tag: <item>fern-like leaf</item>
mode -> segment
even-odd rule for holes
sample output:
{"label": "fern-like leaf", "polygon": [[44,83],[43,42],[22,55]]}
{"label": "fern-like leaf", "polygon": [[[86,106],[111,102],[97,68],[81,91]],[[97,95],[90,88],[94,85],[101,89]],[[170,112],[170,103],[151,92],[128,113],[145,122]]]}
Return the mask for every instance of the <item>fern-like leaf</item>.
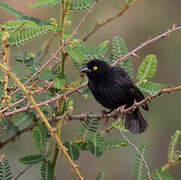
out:
{"label": "fern-like leaf", "polygon": [[5,3],[0,3],[0,8],[1,8],[13,15],[17,17],[18,19],[23,20],[27,20],[35,22],[36,24],[41,26],[42,25],[49,25],[50,23],[34,17],[28,16],[24,16],[24,14],[15,9],[10,7],[11,6],[7,6],[9,5]]}
{"label": "fern-like leaf", "polygon": [[30,8],[34,8],[45,7],[50,7],[55,6],[55,5],[60,3],[60,0],[37,0],[37,2],[35,3],[30,3],[28,4]]}
{"label": "fern-like leaf", "polygon": [[4,23],[6,24],[0,25],[1,29],[2,28],[6,31],[7,31],[13,30],[14,32],[14,30],[19,28],[19,27],[23,25],[25,28],[31,28],[39,26],[35,23],[36,22],[25,20],[18,20],[16,21],[8,21]]}
{"label": "fern-like leaf", "polygon": [[96,178],[96,180],[104,180],[105,178],[104,179],[105,175],[105,174],[103,170],[99,170],[98,174]]}
{"label": "fern-like leaf", "polygon": [[153,82],[149,81],[144,81],[146,82],[142,82],[142,83],[138,85],[139,89],[150,94],[151,92],[153,94],[157,92],[161,89],[167,88],[167,86],[166,85]]}
{"label": "fern-like leaf", "polygon": [[81,42],[80,42],[75,46],[73,47],[67,46],[67,52],[70,54],[74,61],[73,62],[74,66],[78,68],[79,68],[86,64],[88,60],[96,58],[103,58],[105,54],[107,51],[107,46],[109,41],[104,41],[103,43],[98,46],[94,48],[88,47],[85,43]]}
{"label": "fern-like leaf", "polygon": [[107,150],[111,150],[120,148],[122,146],[126,146],[129,144],[124,140],[105,140],[105,145],[104,150],[106,151]]}
{"label": "fern-like leaf", "polygon": [[172,137],[171,135],[171,139],[168,150],[168,161],[173,161],[177,159],[178,157],[178,152],[180,151],[176,150],[176,146],[178,142],[179,136],[181,135],[181,131],[179,130],[178,129]]}
{"label": "fern-like leaf", "polygon": [[41,37],[48,33],[50,31],[50,27],[52,26],[44,25],[46,26],[35,27],[35,28],[23,31],[16,34],[11,35],[8,39],[8,43],[12,46],[18,45],[17,46],[23,45],[38,37]]}
{"label": "fern-like leaf", "polygon": [[95,157],[99,157],[103,154],[104,150],[104,137],[99,134],[91,134],[93,133],[89,134],[88,139],[88,147],[90,151]]}
{"label": "fern-like leaf", "polygon": [[44,150],[46,143],[46,131],[45,127],[41,124],[38,126],[33,128],[33,135],[35,142],[35,143],[37,147],[40,151],[43,150]]}
{"label": "fern-like leaf", "polygon": [[[138,153],[136,153],[136,155],[133,166],[132,175],[136,180],[142,180],[146,178],[147,178],[147,170],[144,163],[142,159]],[[142,142],[139,148],[140,153],[142,154],[147,162],[148,164],[148,155],[146,149],[147,144],[146,142]]]}
{"label": "fern-like leaf", "polygon": [[41,167],[40,171],[42,179],[43,180],[52,180],[53,178],[54,172],[54,168],[52,164],[51,165],[50,161],[43,161]]}
{"label": "fern-like leaf", "polygon": [[32,165],[40,163],[44,158],[45,157],[41,154],[37,154],[35,155],[28,155],[20,158],[19,161],[20,162],[26,165]]}
{"label": "fern-like leaf", "polygon": [[152,172],[152,179],[155,180],[174,180],[173,177],[171,177],[169,173],[167,172],[169,171],[165,171],[155,170]]}
{"label": "fern-like leaf", "polygon": [[68,150],[69,155],[70,155],[73,160],[78,160],[80,153],[80,148],[75,141],[71,142],[67,141],[65,141],[65,146]]}
{"label": "fern-like leaf", "polygon": [[3,155],[2,154],[1,159],[2,159],[0,163],[0,180],[9,180],[13,179],[12,176],[12,174],[9,163],[5,156]]}
{"label": "fern-like leaf", "polygon": [[91,132],[95,133],[97,130],[98,126],[100,122],[100,120],[96,119],[88,119],[84,121],[83,120],[82,124],[84,127],[85,128],[89,130]]}
{"label": "fern-like leaf", "polygon": [[[115,36],[112,40],[112,46],[111,55],[111,59],[110,59],[111,61],[116,60],[125,55],[128,53],[128,48],[127,50],[126,44],[123,39],[120,38],[120,36]],[[127,59],[120,63],[119,65],[121,65],[129,75],[132,79],[133,77],[133,69],[132,64],[130,58],[127,58]]]}
{"label": "fern-like leaf", "polygon": [[91,7],[92,1],[93,0],[74,0],[71,2],[69,2],[68,7],[69,9],[74,10],[78,10],[87,9]]}
{"label": "fern-like leaf", "polygon": [[137,78],[141,83],[144,79],[145,80],[152,78],[155,73],[156,73],[157,67],[157,59],[155,55],[153,54],[146,56],[142,63],[141,64],[138,70],[137,77]]}

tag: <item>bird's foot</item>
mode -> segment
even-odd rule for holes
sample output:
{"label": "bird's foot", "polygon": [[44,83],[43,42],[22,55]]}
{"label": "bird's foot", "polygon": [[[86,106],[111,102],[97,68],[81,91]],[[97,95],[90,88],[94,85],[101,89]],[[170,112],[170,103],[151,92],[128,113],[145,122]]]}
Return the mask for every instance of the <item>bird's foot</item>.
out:
{"label": "bird's foot", "polygon": [[124,116],[124,112],[125,108],[127,105],[126,104],[121,106],[117,109],[117,113],[120,115]]}
{"label": "bird's foot", "polygon": [[101,112],[102,116],[102,120],[104,120],[104,124],[106,125],[108,121],[108,116],[106,115],[110,113],[110,111],[107,112],[107,111],[103,109]]}

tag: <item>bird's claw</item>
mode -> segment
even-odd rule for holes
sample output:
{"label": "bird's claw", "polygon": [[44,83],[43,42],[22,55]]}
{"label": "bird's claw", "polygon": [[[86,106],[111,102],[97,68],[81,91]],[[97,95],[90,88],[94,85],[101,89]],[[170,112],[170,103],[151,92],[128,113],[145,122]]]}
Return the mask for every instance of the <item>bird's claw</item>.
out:
{"label": "bird's claw", "polygon": [[127,105],[126,104],[121,106],[117,109],[118,114],[121,114],[123,117],[125,108]]}
{"label": "bird's claw", "polygon": [[102,120],[104,120],[104,121],[105,126],[108,122],[108,116],[106,115],[110,112],[107,112],[107,111],[103,109],[101,112],[102,116]]}

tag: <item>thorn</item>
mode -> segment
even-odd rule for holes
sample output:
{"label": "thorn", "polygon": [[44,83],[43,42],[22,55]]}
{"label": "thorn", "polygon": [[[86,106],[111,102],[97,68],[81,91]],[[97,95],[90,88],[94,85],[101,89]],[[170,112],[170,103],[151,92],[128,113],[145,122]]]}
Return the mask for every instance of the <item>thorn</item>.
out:
{"label": "thorn", "polygon": [[75,164],[71,167],[73,167],[73,169],[79,168],[79,165],[77,164]]}
{"label": "thorn", "polygon": [[173,23],[172,30],[176,28],[176,25],[174,24]]}
{"label": "thorn", "polygon": [[138,58],[140,57],[135,53],[132,53],[132,55]]}

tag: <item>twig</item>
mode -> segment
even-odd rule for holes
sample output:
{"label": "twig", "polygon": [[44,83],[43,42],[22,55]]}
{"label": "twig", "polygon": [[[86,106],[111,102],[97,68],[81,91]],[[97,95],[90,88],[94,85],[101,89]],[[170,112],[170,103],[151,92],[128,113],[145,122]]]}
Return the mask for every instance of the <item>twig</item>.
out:
{"label": "twig", "polygon": [[113,16],[108,18],[108,19],[103,22],[96,25],[94,25],[96,26],[81,39],[84,41],[85,41],[92,35],[100,28],[116,19],[117,18],[123,15],[126,11],[128,9],[138,1],[140,0],[134,0],[132,1],[130,2],[132,3],[126,3],[128,2],[123,3],[120,10],[117,14]]}
{"label": "twig", "polygon": [[45,40],[43,47],[44,45],[44,52],[42,56],[38,61],[39,64],[43,59],[44,59],[48,52],[50,46],[53,40],[56,36],[56,34],[52,34],[49,40]]}
{"label": "twig", "polygon": [[[156,93],[152,95],[153,94],[148,95],[146,98],[139,102],[134,103],[134,105],[126,109],[122,112],[123,114],[131,112],[136,108],[149,102],[153,99],[158,97],[162,95],[162,94],[166,94],[178,91],[181,91],[181,86],[178,86],[173,88],[161,89]],[[51,99],[38,104],[39,108],[41,106],[43,106],[58,100],[64,97],[66,97],[76,92],[87,84],[87,81],[80,86],[70,91],[68,91],[64,94],[59,95]],[[22,112],[27,111],[29,109],[33,109],[33,108],[32,104],[31,106],[27,106],[23,108],[18,109],[14,111],[8,112],[3,114],[5,118],[7,116],[8,116]],[[88,115],[83,114],[81,115],[69,116],[70,121],[71,120],[76,119],[86,119],[86,116]],[[98,114],[95,115],[92,114],[88,116],[91,118],[100,118],[101,116],[102,115]],[[118,113],[114,112],[109,115],[108,114],[108,118],[117,116],[117,114]]]}
{"label": "twig", "polygon": [[169,168],[176,165],[176,164],[181,163],[181,153],[176,160],[167,162],[161,169],[161,171],[165,171]]}
{"label": "twig", "polygon": [[[27,96],[24,97],[18,101],[17,101],[14,103],[8,104],[4,109],[0,110],[0,114],[4,113],[4,112],[13,107],[23,102],[27,99]],[[46,85],[40,89],[39,90],[35,90],[33,93],[33,95],[37,94],[44,91],[49,89],[49,88],[53,86],[54,82],[55,81],[53,81],[49,83],[47,87],[46,86]]]}
{"label": "twig", "polygon": [[19,179],[19,177],[23,175],[28,169],[32,167],[32,165],[29,165],[21,171],[19,173],[13,180],[15,180]]}
{"label": "twig", "polygon": [[150,44],[158,40],[163,39],[169,36],[170,34],[171,33],[178,30],[181,30],[181,26],[177,26],[173,25],[172,28],[165,32],[151,39],[149,39],[136,48],[131,51],[122,57],[116,60],[112,65],[113,66],[119,63],[120,62],[124,61],[124,60],[130,56],[135,54],[137,51]]}
{"label": "twig", "polygon": [[144,158],[144,157],[135,144],[128,139],[120,129],[120,132],[123,137],[136,151],[139,155],[143,161],[147,170],[147,172],[149,180],[152,180],[151,174],[149,168],[145,159]]}

